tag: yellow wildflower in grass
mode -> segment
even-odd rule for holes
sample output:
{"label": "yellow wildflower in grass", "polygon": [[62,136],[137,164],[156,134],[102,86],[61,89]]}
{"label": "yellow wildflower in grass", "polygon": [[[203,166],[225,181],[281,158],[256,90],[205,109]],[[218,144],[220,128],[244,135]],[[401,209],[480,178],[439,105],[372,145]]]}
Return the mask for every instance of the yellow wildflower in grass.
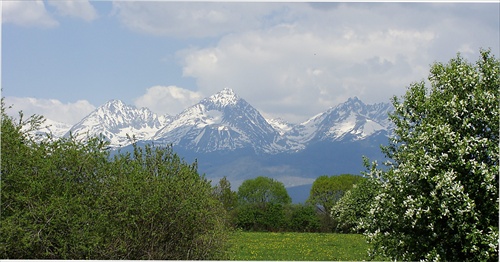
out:
{"label": "yellow wildflower in grass", "polygon": [[312,233],[275,233],[253,232],[235,232],[230,240],[231,247],[227,252],[229,260],[286,260],[290,261],[295,260],[308,261],[355,260],[359,261],[368,259],[367,251],[369,246],[362,235],[354,234]]}

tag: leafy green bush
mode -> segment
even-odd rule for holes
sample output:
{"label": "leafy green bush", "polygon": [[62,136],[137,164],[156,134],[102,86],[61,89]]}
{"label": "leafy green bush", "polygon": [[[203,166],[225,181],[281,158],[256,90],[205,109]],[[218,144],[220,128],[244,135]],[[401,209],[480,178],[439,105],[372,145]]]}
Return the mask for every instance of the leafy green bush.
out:
{"label": "leafy green bush", "polygon": [[257,231],[282,231],[286,230],[287,220],[285,213],[285,209],[283,205],[279,204],[272,203],[268,203],[265,205],[254,204],[242,204],[237,207],[235,216],[236,218],[235,226],[244,230]]}
{"label": "leafy green bush", "polygon": [[288,231],[301,232],[315,232],[319,231],[320,227],[320,219],[316,211],[316,207],[310,205],[298,204],[296,205],[290,205],[288,208],[288,212],[287,216],[288,220]]}
{"label": "leafy green bush", "polygon": [[94,228],[97,221],[103,220],[103,214],[99,213],[96,205],[101,188],[96,181],[101,168],[107,164],[107,153],[100,151],[103,144],[92,138],[86,146],[69,138],[56,141],[46,139],[39,143],[34,142],[35,138],[30,136],[22,129],[25,123],[34,127],[40,124],[41,119],[37,117],[31,118],[24,122],[22,116],[19,124],[15,124],[13,119],[2,113],[1,139],[2,159],[1,222],[0,237],[2,241],[0,248],[0,256],[4,258],[61,258],[65,259],[74,258],[88,258],[95,255],[99,245],[103,243],[102,238]]}
{"label": "leafy green bush", "polygon": [[367,215],[374,198],[378,192],[378,184],[364,177],[359,183],[355,184],[351,190],[347,191],[344,195],[333,207],[331,213],[332,217],[335,221],[337,231],[345,233],[359,233],[363,230],[358,227],[361,220],[365,219]]}
{"label": "leafy green bush", "polygon": [[115,241],[108,243],[108,250],[113,250],[113,258],[164,259],[213,259],[222,253],[227,232],[225,227],[226,213],[222,205],[213,195],[213,190],[209,181],[199,176],[196,170],[196,164],[189,165],[183,161],[169,148],[154,147],[147,145],[143,148],[135,147],[133,156],[129,154],[116,155],[108,174],[106,195],[110,195],[110,202],[105,205],[107,213],[111,214],[109,231],[106,235],[110,236]]}
{"label": "leafy green bush", "polygon": [[228,232],[226,226],[226,213],[221,203],[214,197],[211,183],[197,173],[195,164],[187,164],[168,147],[146,146],[142,148],[135,147],[133,154],[119,154],[111,158],[102,139],[90,138],[85,143],[72,137],[56,140],[48,138],[35,141],[23,128],[26,124],[38,125],[42,118],[34,117],[16,124],[13,119],[4,114],[4,107],[2,102],[1,133],[1,176],[0,258],[36,259],[216,259],[222,257]]}
{"label": "leafy green bush", "polygon": [[309,197],[306,203],[316,206],[320,216],[320,232],[334,232],[338,231],[338,221],[334,220],[331,215],[331,211],[334,205],[343,197],[345,193],[349,191],[362,177],[357,175],[346,174],[330,176],[323,175],[317,178],[314,182],[311,188]]}
{"label": "leafy green bush", "polygon": [[349,174],[343,174],[336,176],[326,176],[326,175],[318,177],[314,182],[311,188],[310,195],[307,201],[310,204],[318,206],[320,211],[325,214],[329,215],[332,207],[344,194],[352,188],[354,184],[358,182],[363,177]]}
{"label": "leafy green bush", "polygon": [[249,231],[277,231],[316,232],[320,227],[320,219],[316,211],[316,206],[299,204],[297,205],[292,205],[291,200],[283,184],[273,179],[265,177],[259,177],[244,181],[239,188],[237,193],[239,198],[238,204],[235,209],[231,212],[233,216],[233,225],[237,228]]}

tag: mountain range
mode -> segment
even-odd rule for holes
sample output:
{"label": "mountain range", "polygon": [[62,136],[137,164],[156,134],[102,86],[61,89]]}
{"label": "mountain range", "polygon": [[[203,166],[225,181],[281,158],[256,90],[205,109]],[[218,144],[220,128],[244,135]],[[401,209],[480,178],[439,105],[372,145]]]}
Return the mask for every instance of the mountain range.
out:
{"label": "mountain range", "polygon": [[55,136],[67,135],[86,136],[103,135],[114,149],[131,150],[131,140],[128,138],[134,136],[138,144],[153,142],[162,145],[173,144],[174,151],[189,161],[198,160],[199,170],[215,183],[224,176],[228,177],[235,189],[245,180],[261,175],[272,177],[282,182],[288,187],[305,186],[303,191],[307,191],[315,178],[321,175],[330,175],[346,173],[358,174],[363,170],[362,155],[374,160],[384,159],[379,146],[387,143],[393,127],[387,115],[393,108],[389,103],[365,104],[356,97],[352,98],[315,116],[300,124],[292,124],[280,119],[266,119],[252,106],[232,90],[226,88],[173,116],[167,115],[158,115],[145,108],[138,108],[125,104],[119,100],[112,100],[99,107],[73,126],[51,122],[52,125],[37,132],[51,132]]}

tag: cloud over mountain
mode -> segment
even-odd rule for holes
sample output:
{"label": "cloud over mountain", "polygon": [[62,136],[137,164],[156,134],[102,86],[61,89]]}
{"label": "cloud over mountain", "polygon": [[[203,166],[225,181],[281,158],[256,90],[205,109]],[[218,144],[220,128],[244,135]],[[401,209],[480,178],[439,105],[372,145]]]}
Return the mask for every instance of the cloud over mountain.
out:
{"label": "cloud over mountain", "polygon": [[423,79],[426,68],[419,65],[419,53],[405,53],[410,48],[430,44],[436,36],[431,32],[420,32],[405,30],[379,30],[367,35],[363,35],[352,29],[347,28],[331,34],[309,31],[294,25],[281,25],[270,29],[230,35],[221,39],[217,46],[190,50],[183,53],[183,75],[196,78],[201,93],[212,93],[222,85],[233,88],[266,113],[278,115],[283,112],[296,114],[295,119],[287,118],[288,121],[302,122],[307,116],[344,101],[349,97],[358,96],[370,102],[387,100],[389,94],[398,94],[402,88],[415,79]]}
{"label": "cloud over mountain", "polygon": [[25,116],[30,116],[34,114],[41,115],[49,119],[68,124],[75,124],[95,109],[95,107],[86,100],[79,100],[75,102],[64,103],[56,99],[41,99],[26,97],[18,98],[20,97],[5,97],[5,104],[7,107],[12,106],[12,108],[7,110],[8,114],[15,117],[18,111],[23,111]]}
{"label": "cloud over mountain", "polygon": [[139,97],[135,100],[134,104],[139,107],[146,107],[150,109],[154,112],[160,114],[165,114],[174,115],[180,112],[186,108],[196,103],[202,99],[202,95],[198,92],[192,91],[175,86],[154,86],[147,89],[145,94]]}
{"label": "cloud over mountain", "polygon": [[[426,79],[431,63],[450,60],[458,51],[468,60],[476,59],[480,48],[491,48],[494,54],[499,54],[498,3],[275,3],[124,1],[3,1],[3,23],[10,24],[4,28],[3,87],[7,97],[44,97],[48,94],[65,103],[83,98],[96,105],[113,98],[118,93],[125,102],[148,107],[158,113],[175,114],[201,97],[210,95],[225,87],[233,89],[268,118],[280,117],[295,124],[305,121],[309,116],[355,96],[368,103],[386,101],[393,95],[402,95],[412,82]],[[33,29],[27,26],[45,27]]]}

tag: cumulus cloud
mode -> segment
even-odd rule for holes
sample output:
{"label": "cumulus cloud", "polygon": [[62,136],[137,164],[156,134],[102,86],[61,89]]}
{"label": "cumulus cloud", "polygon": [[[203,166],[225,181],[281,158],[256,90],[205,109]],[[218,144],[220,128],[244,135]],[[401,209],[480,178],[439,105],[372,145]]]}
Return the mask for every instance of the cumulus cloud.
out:
{"label": "cumulus cloud", "polygon": [[34,1],[2,1],[2,23],[11,23],[16,25],[28,27],[32,26],[39,27],[46,27],[46,28],[58,26],[59,24],[47,11],[45,7],[44,2],[40,0]]}
{"label": "cumulus cloud", "polygon": [[422,78],[423,66],[413,63],[419,56],[413,51],[433,40],[433,34],[429,32],[417,32],[397,30],[382,30],[358,37],[356,32],[350,30],[328,35],[298,30],[292,26],[281,26],[272,29],[235,34],[223,38],[216,47],[186,50],[182,53],[184,60],[183,74],[195,78],[202,93],[213,93],[225,87],[233,88],[256,107],[269,113],[273,112],[277,114],[294,112],[298,118],[289,120],[299,121],[346,100],[350,96],[358,96],[373,101],[386,99],[413,80]]}
{"label": "cumulus cloud", "polygon": [[[403,94],[409,84],[426,78],[431,64],[436,61],[446,61],[460,51],[478,50],[481,45],[493,45],[499,41],[491,36],[499,33],[455,15],[446,8],[432,7],[413,15],[414,6],[394,4],[369,5],[341,4],[325,10],[309,5],[291,4],[287,12],[296,18],[293,22],[284,22],[273,25],[226,35],[212,47],[191,47],[177,53],[182,62],[184,76],[196,78],[200,93],[213,93],[225,87],[231,88],[268,116],[280,116],[294,122],[300,122],[313,115],[355,96],[366,102],[388,102],[391,96]],[[477,38],[472,38],[462,32],[477,32]]]}
{"label": "cumulus cloud", "polygon": [[6,110],[7,114],[17,118],[19,111],[23,111],[24,116],[30,116],[34,114],[41,115],[48,119],[68,124],[75,124],[85,117],[96,108],[86,100],[81,100],[71,103],[64,103],[55,99],[41,99],[26,97],[5,97],[5,104],[7,107],[12,106],[12,108]]}
{"label": "cumulus cloud", "polygon": [[146,107],[156,113],[161,114],[165,114],[174,115],[180,112],[190,106],[195,104],[200,101],[204,97],[201,93],[188,90],[180,87],[172,86],[154,86],[147,89],[145,94],[135,100],[135,106],[140,107]]}
{"label": "cumulus cloud", "polygon": [[97,12],[90,2],[82,0],[76,1],[68,1],[52,0],[47,2],[52,6],[56,7],[59,15],[73,17],[82,19],[86,21],[91,21],[97,18]]}

